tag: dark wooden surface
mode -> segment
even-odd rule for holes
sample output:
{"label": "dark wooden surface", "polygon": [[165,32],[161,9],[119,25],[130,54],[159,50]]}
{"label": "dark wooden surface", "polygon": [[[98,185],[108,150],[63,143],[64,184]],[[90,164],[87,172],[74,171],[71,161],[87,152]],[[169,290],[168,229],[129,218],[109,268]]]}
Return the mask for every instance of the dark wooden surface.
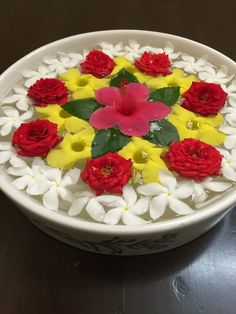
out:
{"label": "dark wooden surface", "polygon": [[[89,314],[162,314],[195,313],[236,314],[236,212],[232,211],[217,227],[207,234],[189,244],[166,253],[136,257],[115,257],[98,255],[78,250],[63,244],[51,238],[34,227],[5,196],[0,195],[0,314],[68,314],[72,313]],[[177,0],[160,1],[156,0],[148,1],[138,0],[102,1],[56,0],[41,1],[15,0],[1,2],[0,37],[1,44],[0,55],[0,68],[1,72],[25,54],[46,43],[74,34],[97,30],[126,28],[159,31],[180,35],[207,44],[234,59],[236,54],[235,31],[235,9],[234,0],[197,1]]]}

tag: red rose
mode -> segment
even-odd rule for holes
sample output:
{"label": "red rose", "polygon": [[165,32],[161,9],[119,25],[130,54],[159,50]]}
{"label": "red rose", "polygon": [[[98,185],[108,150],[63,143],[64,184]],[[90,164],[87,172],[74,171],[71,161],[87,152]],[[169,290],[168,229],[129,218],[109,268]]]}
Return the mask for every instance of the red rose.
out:
{"label": "red rose", "polygon": [[67,103],[68,99],[68,91],[63,82],[57,79],[49,78],[42,79],[44,78],[37,80],[36,83],[31,86],[28,91],[28,96],[32,97],[35,101],[34,105],[39,106],[46,106],[49,104],[63,104]]}
{"label": "red rose", "polygon": [[140,70],[145,73],[149,75],[156,76],[160,74],[167,75],[171,73],[168,69],[168,68],[171,64],[168,56],[164,53],[157,54],[148,52],[144,52],[141,57],[140,59],[135,61],[135,66]]}
{"label": "red rose", "polygon": [[49,150],[57,145],[62,139],[62,138],[57,135],[57,124],[50,122],[47,120],[42,120],[38,119],[27,123],[22,123],[18,129],[14,132],[13,137],[13,145],[18,146],[21,150],[16,153],[22,156],[34,157],[36,156],[43,157],[47,156]]}
{"label": "red rose", "polygon": [[222,156],[220,154],[214,147],[198,140],[192,139],[186,139],[179,142],[174,142],[170,144],[169,150],[163,158],[168,162],[170,170],[172,170],[183,176],[196,180],[200,181],[211,175],[219,175],[221,167]]}
{"label": "red rose", "polygon": [[81,177],[84,182],[89,185],[91,189],[95,191],[96,195],[100,195],[104,192],[108,192],[112,193],[121,194],[123,186],[126,184],[132,175],[131,170],[132,163],[131,160],[127,160],[121,156],[116,153],[108,153],[95,159],[89,160],[87,162],[85,168],[81,174]]}
{"label": "red rose", "polygon": [[101,78],[106,76],[111,73],[116,64],[115,63],[110,57],[101,51],[93,49],[86,57],[86,59],[84,62],[80,63],[81,68],[81,72],[85,74],[91,74],[98,78]]}
{"label": "red rose", "polygon": [[224,105],[227,97],[227,93],[222,89],[220,85],[212,83],[200,82],[193,82],[190,88],[183,94],[184,100],[181,106],[188,110],[199,114],[203,116],[216,115],[219,111]]}

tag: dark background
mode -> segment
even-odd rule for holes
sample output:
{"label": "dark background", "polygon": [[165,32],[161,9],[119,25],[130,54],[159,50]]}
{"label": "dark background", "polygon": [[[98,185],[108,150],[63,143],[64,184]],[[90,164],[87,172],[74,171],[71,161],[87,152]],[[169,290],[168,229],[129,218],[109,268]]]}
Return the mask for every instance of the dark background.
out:
{"label": "dark background", "polygon": [[[160,314],[197,313],[232,314],[236,313],[236,212],[232,211],[220,224],[207,234],[187,245],[169,252],[147,256],[131,257],[115,257],[98,255],[78,250],[63,244],[51,238],[34,227],[5,196],[0,195],[0,314],[68,314],[72,313],[89,314]],[[0,14],[0,68],[1,72],[21,57],[44,44],[67,36],[90,31],[110,29],[141,29],[171,33],[198,41],[214,48],[234,59],[236,51],[235,30],[235,0],[196,1],[178,0],[161,1],[155,0],[117,1],[85,1],[76,0],[64,1],[60,0],[36,1],[29,0],[9,1],[1,1]]]}

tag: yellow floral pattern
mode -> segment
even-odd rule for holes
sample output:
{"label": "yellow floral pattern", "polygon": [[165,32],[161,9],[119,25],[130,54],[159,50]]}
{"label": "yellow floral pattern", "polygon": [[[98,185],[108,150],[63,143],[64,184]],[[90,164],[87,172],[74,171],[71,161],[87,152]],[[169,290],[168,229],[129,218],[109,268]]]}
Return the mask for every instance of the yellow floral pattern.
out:
{"label": "yellow floral pattern", "polygon": [[146,183],[159,181],[158,173],[158,169],[165,169],[166,167],[164,161],[160,157],[164,150],[161,148],[157,148],[156,145],[137,137],[132,137],[132,140],[118,152],[120,155],[126,159],[132,159],[134,169],[141,172],[143,180]]}
{"label": "yellow floral pattern", "polygon": [[92,75],[88,74],[84,74],[83,76],[79,70],[72,68],[66,72],[64,73],[59,75],[59,76],[63,81],[70,92],[72,92],[72,98],[75,99],[95,98],[95,91],[101,88],[109,85],[109,80],[105,78],[101,79],[97,78]]}
{"label": "yellow floral pattern", "polygon": [[188,138],[192,138],[200,140],[208,144],[215,146],[219,145],[223,143],[225,139],[225,134],[217,130],[216,127],[219,127],[224,121],[223,115],[219,114],[215,116],[205,117],[195,114],[185,109],[179,105],[175,105],[172,109],[172,113],[168,114],[168,119],[177,129],[181,140]]}
{"label": "yellow floral pattern", "polygon": [[146,81],[147,86],[151,88],[151,89],[155,89],[167,87],[180,87],[180,94],[182,94],[189,89],[192,83],[198,81],[197,77],[193,75],[186,76],[185,72],[180,69],[174,69],[172,73],[172,74],[165,76],[160,76],[153,78],[153,76],[150,80]]}
{"label": "yellow floral pattern", "polygon": [[57,124],[58,126],[58,130],[59,134],[61,134],[66,130],[72,133],[75,133],[81,131],[81,130],[90,126],[90,124],[84,120],[81,119],[73,116],[64,110],[63,110],[62,106],[52,104],[54,105],[48,105],[45,107],[35,106],[35,110],[39,115],[41,118],[49,120],[49,121]]}
{"label": "yellow floral pattern", "polygon": [[82,163],[91,158],[91,149],[92,141],[95,135],[94,129],[92,127],[88,127],[75,134],[67,133],[64,137],[63,141],[58,145],[57,145],[55,149],[51,150],[47,156],[47,163],[53,167],[65,169],[69,169],[73,167],[77,162]]}

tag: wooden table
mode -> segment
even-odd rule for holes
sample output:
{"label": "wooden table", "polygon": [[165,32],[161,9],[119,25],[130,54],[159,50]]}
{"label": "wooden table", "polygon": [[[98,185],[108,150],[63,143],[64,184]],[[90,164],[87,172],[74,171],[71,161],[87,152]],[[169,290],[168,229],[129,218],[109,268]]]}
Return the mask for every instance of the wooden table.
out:
{"label": "wooden table", "polygon": [[[34,227],[5,196],[1,194],[0,227],[0,314],[65,314],[76,313],[85,314],[175,314],[182,313],[193,314],[232,314],[236,313],[236,214],[233,210],[218,226],[207,234],[189,244],[169,252],[147,256],[133,257],[119,257],[98,255],[78,250],[63,244],[51,238]],[[62,0],[40,1],[16,0],[11,2],[7,1],[1,4],[0,51],[1,62],[0,67],[1,72],[25,54],[46,43],[74,34],[103,29],[145,29],[176,34],[207,44],[234,59],[236,51],[235,36],[235,4],[234,0],[202,1],[172,0],[167,2],[154,0],[144,1],[87,1],[71,0],[67,2]]]}

